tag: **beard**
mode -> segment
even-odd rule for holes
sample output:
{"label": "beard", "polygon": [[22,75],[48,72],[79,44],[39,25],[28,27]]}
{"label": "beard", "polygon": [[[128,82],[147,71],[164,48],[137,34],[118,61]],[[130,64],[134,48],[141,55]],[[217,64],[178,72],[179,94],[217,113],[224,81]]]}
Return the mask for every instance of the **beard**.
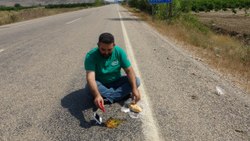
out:
{"label": "beard", "polygon": [[101,57],[108,58],[112,55],[110,54],[100,54],[103,56]]}

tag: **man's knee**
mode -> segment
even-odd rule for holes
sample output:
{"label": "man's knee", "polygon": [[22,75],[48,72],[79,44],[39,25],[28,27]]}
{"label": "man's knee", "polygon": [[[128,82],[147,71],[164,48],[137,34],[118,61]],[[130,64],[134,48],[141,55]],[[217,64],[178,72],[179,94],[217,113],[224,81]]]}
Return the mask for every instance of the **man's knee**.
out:
{"label": "man's knee", "polygon": [[102,83],[96,80],[96,84],[98,88],[99,87],[103,85]]}

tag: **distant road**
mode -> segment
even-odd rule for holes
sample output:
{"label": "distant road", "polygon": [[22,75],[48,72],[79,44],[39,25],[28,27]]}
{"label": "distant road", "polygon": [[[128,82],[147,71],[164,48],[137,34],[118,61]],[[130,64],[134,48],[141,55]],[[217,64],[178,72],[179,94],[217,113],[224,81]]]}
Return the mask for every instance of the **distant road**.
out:
{"label": "distant road", "polygon": [[[135,17],[125,9],[118,5],[109,5],[101,7],[82,10],[8,25],[0,26],[0,95],[1,99],[0,106],[0,140],[14,141],[18,140],[23,141],[35,140],[48,141],[52,140],[71,141],[76,140],[80,141],[87,140],[161,140],[230,140],[245,141],[250,140],[250,95],[236,87],[231,83],[187,52],[159,34],[143,21]],[[124,48],[133,62],[137,75],[141,77],[142,83],[141,89],[143,98],[139,104],[144,108],[139,119],[131,119],[128,114],[120,112],[121,105],[118,103],[106,106],[107,113],[102,116],[105,121],[108,117],[127,119],[116,129],[109,129],[105,127],[95,125],[92,119],[93,115],[91,105],[86,98],[86,93],[84,87],[86,83],[83,62],[85,54],[96,45],[98,37],[101,32],[110,32],[115,35],[116,44]],[[225,90],[225,95],[216,94],[215,86],[219,86]]]}

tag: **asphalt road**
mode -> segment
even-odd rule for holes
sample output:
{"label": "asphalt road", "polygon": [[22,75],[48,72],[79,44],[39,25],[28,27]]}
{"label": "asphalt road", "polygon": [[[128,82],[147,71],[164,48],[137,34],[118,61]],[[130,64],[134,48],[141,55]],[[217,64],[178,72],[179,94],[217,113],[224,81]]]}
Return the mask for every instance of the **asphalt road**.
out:
{"label": "asphalt road", "polygon": [[[226,78],[210,68],[200,60],[159,34],[144,22],[134,16],[126,10],[118,5],[106,6],[57,15],[9,25],[0,26],[0,95],[1,99],[0,106],[0,140],[14,141],[18,140],[22,141],[37,140],[41,141],[68,140],[165,140],[241,140],[250,140],[250,94],[238,88]],[[137,75],[141,77],[142,85],[140,89],[143,94],[142,100],[139,104],[143,109],[139,119],[133,119],[126,113],[120,111],[122,103],[105,106],[107,111],[103,116],[104,121],[110,117],[124,119],[126,120],[117,129],[109,129],[103,126],[96,125],[93,121],[92,105],[86,98],[86,93],[84,87],[86,83],[83,65],[83,59],[87,51],[96,46],[98,35],[103,32],[110,32],[114,34],[116,43],[127,51],[136,71]],[[215,86],[219,86],[225,90],[224,96],[216,94]]]}

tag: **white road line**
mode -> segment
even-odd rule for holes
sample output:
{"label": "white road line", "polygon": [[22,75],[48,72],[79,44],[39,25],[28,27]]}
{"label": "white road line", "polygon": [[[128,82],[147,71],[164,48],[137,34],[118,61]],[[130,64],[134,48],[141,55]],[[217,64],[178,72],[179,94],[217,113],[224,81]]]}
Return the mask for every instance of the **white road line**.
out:
{"label": "white road line", "polygon": [[0,53],[4,51],[4,49],[0,49]]}
{"label": "white road line", "polygon": [[73,20],[66,23],[66,24],[70,24],[75,22],[81,19],[82,18],[78,18],[78,19]]}
{"label": "white road line", "polygon": [[[132,64],[136,74],[140,79],[141,80],[141,84],[139,88],[142,98],[141,102],[143,106],[142,118],[143,126],[143,132],[147,141],[160,141],[161,139],[159,135],[160,135],[160,131],[159,133],[157,124],[154,119],[153,116],[152,111],[150,107],[149,101],[147,96],[146,93],[145,89],[143,85],[143,81],[139,71],[133,51],[132,46],[128,37],[126,29],[124,24],[122,20],[121,20],[121,24],[124,37],[125,44],[127,49],[128,55],[131,60]],[[123,19],[120,13],[120,12],[118,12],[120,19]]]}

